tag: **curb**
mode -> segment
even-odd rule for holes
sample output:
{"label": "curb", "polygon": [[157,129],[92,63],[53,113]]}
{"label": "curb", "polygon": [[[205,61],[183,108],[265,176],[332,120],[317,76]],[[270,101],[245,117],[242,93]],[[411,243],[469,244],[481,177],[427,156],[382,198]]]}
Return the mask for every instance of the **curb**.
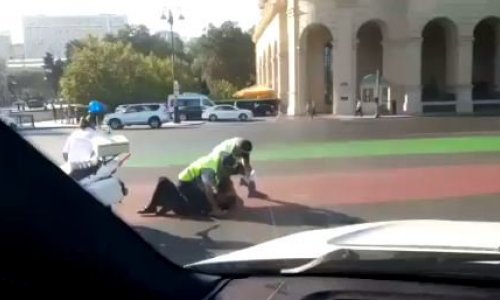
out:
{"label": "curb", "polygon": [[64,127],[51,126],[43,127],[38,127],[34,126],[36,127],[19,127],[16,129],[22,131],[26,131],[45,130],[62,129],[73,129],[77,128],[77,126],[71,127],[70,126]]}
{"label": "curb", "polygon": [[[61,129],[74,129],[79,127],[77,125],[67,126],[46,126],[40,127],[35,125],[34,127],[19,127],[16,129],[24,131],[35,130],[43,130],[48,129],[46,130]],[[171,129],[189,127],[201,126],[205,124],[207,122],[196,122],[198,123],[193,123],[174,125],[168,125],[164,124],[161,128],[167,129]]]}
{"label": "curb", "polygon": [[185,122],[183,125],[183,123],[175,125],[173,125],[167,124],[165,127],[165,124],[161,126],[163,127],[160,128],[174,128],[183,127],[200,126],[206,124],[206,122],[197,122],[195,123],[190,123],[186,124]]}

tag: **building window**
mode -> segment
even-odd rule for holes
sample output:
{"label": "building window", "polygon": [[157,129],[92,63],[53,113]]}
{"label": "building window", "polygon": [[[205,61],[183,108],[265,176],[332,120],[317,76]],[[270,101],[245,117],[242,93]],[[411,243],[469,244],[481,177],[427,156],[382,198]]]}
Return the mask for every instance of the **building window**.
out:
{"label": "building window", "polygon": [[325,96],[324,101],[328,104],[332,104],[333,102],[333,80],[332,63],[333,59],[332,54],[332,45],[330,42],[325,45],[324,52],[324,69],[325,91]]}

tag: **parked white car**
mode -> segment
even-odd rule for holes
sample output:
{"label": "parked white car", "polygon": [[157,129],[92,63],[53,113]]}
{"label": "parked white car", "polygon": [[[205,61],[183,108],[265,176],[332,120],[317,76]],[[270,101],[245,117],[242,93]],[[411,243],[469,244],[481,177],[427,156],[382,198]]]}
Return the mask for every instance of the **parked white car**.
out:
{"label": "parked white car", "polygon": [[244,109],[240,109],[237,107],[230,105],[215,105],[217,106],[210,107],[205,110],[202,115],[202,119],[211,121],[224,120],[236,120],[245,121],[253,119],[253,113],[249,110]]}
{"label": "parked white car", "polygon": [[148,125],[152,128],[160,128],[162,124],[168,122],[170,118],[165,104],[157,103],[149,103],[145,104],[136,104],[128,105],[124,110],[108,114],[104,117],[103,123],[109,126],[113,129],[120,129],[125,126],[136,125]]}
{"label": "parked white car", "polygon": [[126,110],[126,108],[130,105],[120,105],[115,108],[115,113],[117,112],[121,112]]}

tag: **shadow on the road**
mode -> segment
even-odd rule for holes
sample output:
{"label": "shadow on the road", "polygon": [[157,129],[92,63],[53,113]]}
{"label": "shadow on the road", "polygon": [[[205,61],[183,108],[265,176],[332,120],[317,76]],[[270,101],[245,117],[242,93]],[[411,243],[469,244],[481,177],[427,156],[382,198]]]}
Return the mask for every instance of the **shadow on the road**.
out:
{"label": "shadow on the road", "polygon": [[210,122],[211,124],[224,123],[244,124],[247,123],[255,123],[264,122],[267,120],[262,117],[263,118],[256,118],[249,120],[244,121],[236,120],[218,120],[216,121]]}
{"label": "shadow on the road", "polygon": [[214,253],[215,250],[223,251],[225,250],[229,252],[249,247],[253,245],[249,243],[236,241],[218,241],[211,239],[209,235],[210,231],[217,229],[219,225],[215,225],[197,233],[195,237],[182,237],[170,234],[170,233],[142,226],[134,226],[133,228],[149,243],[158,251],[163,255],[177,264],[182,265],[217,256],[222,253]]}
{"label": "shadow on the road", "polygon": [[362,218],[350,216],[345,214],[324,209],[308,207],[304,205],[271,199],[259,200],[249,199],[245,201],[265,201],[276,205],[257,207],[243,207],[237,211],[233,212],[224,219],[238,221],[261,223],[276,226],[302,226],[325,227],[356,224],[365,222]]}
{"label": "shadow on the road", "polygon": [[214,222],[216,221],[212,218],[208,216],[198,216],[192,215],[186,216],[182,215],[178,215],[171,211],[171,212],[168,213],[164,215],[159,216],[154,214],[150,215],[144,215],[141,217],[146,218],[160,218],[158,217],[165,218],[182,220],[186,220],[204,222]]}

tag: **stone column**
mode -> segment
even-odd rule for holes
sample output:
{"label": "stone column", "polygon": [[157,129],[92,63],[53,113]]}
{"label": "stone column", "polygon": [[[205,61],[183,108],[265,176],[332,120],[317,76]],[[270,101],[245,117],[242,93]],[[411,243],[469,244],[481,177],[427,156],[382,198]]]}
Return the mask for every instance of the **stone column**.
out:
{"label": "stone column", "polygon": [[457,113],[473,113],[472,90],[472,80],[473,58],[473,43],[474,39],[473,36],[461,36],[457,42],[457,58],[456,62],[457,64],[455,78],[456,78],[455,91],[457,102]]}
{"label": "stone column", "polygon": [[286,54],[286,52],[281,52],[278,57],[278,63],[279,67],[278,76],[278,91],[277,89],[278,96],[281,101],[283,101],[287,99],[287,95],[288,89],[287,90],[288,77],[287,62],[288,58]]}
{"label": "stone column", "polygon": [[357,64],[357,41],[355,27],[352,23],[354,19],[352,12],[343,15],[339,15],[338,24],[334,38],[333,45],[333,58],[334,98],[333,113],[336,115],[354,115],[357,91],[357,72],[356,68]]}
{"label": "stone column", "polygon": [[289,67],[288,78],[289,82],[288,87],[289,91],[288,98],[287,115],[296,115],[299,109],[298,88],[298,68],[299,64],[298,41],[298,33],[299,35],[298,22],[296,19],[299,15],[297,9],[297,0],[287,0],[287,20],[288,42],[288,69]]}
{"label": "stone column", "polygon": [[278,66],[277,59],[276,50],[273,50],[272,53],[271,61],[272,75],[271,85],[274,90],[277,91],[278,82],[277,77],[277,64]]}
{"label": "stone column", "polygon": [[265,56],[264,54],[261,58],[261,85],[265,85],[266,81],[266,77]]}
{"label": "stone column", "polygon": [[270,48],[269,47],[266,56],[266,86],[271,87],[272,87],[272,56]]}
{"label": "stone column", "polygon": [[267,85],[267,63],[268,65],[267,59],[267,55],[264,50],[263,61],[263,79],[262,83],[263,85]]}
{"label": "stone column", "polygon": [[406,58],[404,62],[406,74],[405,79],[405,91],[403,111],[408,114],[422,114],[422,96],[421,77],[422,59],[421,55],[423,38],[419,37],[410,37],[406,43]]}
{"label": "stone column", "polygon": [[256,83],[259,84],[260,82],[260,59],[258,55],[258,52],[256,52],[256,68],[255,72],[256,76]]}

